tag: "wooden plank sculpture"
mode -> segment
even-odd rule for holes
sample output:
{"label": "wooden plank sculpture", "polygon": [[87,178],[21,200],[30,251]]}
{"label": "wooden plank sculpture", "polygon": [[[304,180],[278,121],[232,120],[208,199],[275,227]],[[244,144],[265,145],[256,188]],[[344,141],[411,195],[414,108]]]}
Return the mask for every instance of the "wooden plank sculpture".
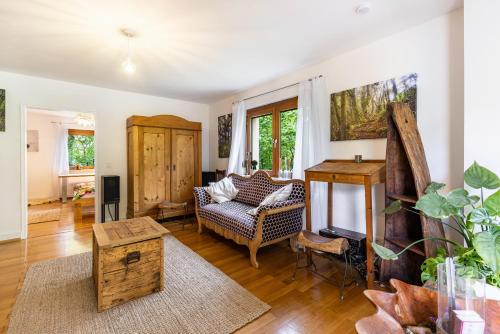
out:
{"label": "wooden plank sculpture", "polygon": [[[405,334],[405,328],[409,329],[412,333],[432,333],[435,329],[435,322],[438,316],[437,301],[438,297],[437,292],[423,287],[408,284],[395,279],[391,279],[390,284],[396,291],[395,293],[373,290],[365,290],[364,295],[377,307],[377,312],[370,316],[360,319],[356,324],[356,329],[359,334],[373,334],[386,333]],[[487,299],[485,305],[486,327],[485,333],[500,333],[500,301],[492,300]]]}

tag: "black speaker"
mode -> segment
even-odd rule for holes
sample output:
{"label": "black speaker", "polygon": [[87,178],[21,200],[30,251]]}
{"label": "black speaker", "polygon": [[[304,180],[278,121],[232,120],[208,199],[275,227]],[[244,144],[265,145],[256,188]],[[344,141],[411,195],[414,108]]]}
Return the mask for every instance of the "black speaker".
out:
{"label": "black speaker", "polygon": [[120,177],[115,175],[102,175],[101,178],[101,187],[102,191],[101,194],[102,204],[119,203],[120,201]]}
{"label": "black speaker", "polygon": [[216,182],[216,173],[214,172],[208,171],[203,171],[202,174],[202,186],[208,186],[210,182]]}

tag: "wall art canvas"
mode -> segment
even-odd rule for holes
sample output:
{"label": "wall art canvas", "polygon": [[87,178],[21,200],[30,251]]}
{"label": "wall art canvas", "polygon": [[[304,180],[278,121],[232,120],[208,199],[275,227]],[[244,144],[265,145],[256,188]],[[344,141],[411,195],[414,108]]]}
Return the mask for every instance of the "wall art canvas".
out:
{"label": "wall art canvas", "polygon": [[27,130],[27,151],[30,152],[39,152],[39,134],[38,130]]}
{"label": "wall art canvas", "polygon": [[5,132],[5,104],[6,106],[5,99],[5,91],[4,89],[0,89],[0,131]]}
{"label": "wall art canvas", "polygon": [[219,158],[228,158],[230,153],[231,146],[232,132],[232,114],[223,115],[218,117],[218,150]]}
{"label": "wall art canvas", "polygon": [[336,141],[366,139],[385,138],[387,134],[387,105],[391,102],[403,102],[408,103],[411,109],[416,115],[417,101],[417,74],[413,73],[399,77],[331,94],[330,105],[330,141]]}

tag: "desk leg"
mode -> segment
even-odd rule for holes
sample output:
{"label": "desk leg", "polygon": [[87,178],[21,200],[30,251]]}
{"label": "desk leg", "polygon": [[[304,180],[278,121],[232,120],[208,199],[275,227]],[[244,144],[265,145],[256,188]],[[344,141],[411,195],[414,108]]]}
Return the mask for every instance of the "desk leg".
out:
{"label": "desk leg", "polygon": [[[311,186],[309,177],[308,177],[306,173],[305,180],[305,193],[306,215],[306,230],[310,231],[312,230],[311,213]],[[306,250],[307,256],[307,265],[311,265],[312,261],[312,254],[310,250]]]}
{"label": "desk leg", "polygon": [[333,184],[332,182],[328,182],[328,204],[327,215],[328,213],[327,221],[327,225],[330,230],[333,226],[333,219],[332,215],[333,207]]}
{"label": "desk leg", "polygon": [[62,198],[62,202],[65,203],[67,202],[67,178],[65,177],[63,177],[61,181],[62,183],[62,190],[61,188],[62,194],[61,193]]}
{"label": "desk leg", "polygon": [[372,247],[373,233],[372,205],[372,187],[371,183],[369,179],[365,178],[364,184],[365,190],[365,199],[366,221],[366,247],[367,269],[367,283],[368,289],[374,289],[374,255]]}
{"label": "desk leg", "polygon": [[312,226],[311,219],[311,195],[310,180],[308,176],[306,174],[305,181],[305,195],[306,215],[306,230],[311,231]]}

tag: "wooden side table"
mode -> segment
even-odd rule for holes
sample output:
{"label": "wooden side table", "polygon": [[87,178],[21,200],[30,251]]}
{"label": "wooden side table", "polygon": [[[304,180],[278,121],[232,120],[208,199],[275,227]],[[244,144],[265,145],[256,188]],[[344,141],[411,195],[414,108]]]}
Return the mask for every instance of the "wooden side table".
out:
{"label": "wooden side table", "polygon": [[366,233],[367,282],[368,288],[372,289],[374,282],[374,253],[371,246],[373,239],[372,184],[385,183],[385,160],[365,160],[361,163],[357,163],[353,160],[326,160],[321,163],[305,170],[306,215],[306,229],[310,231],[312,226],[311,217],[311,181],[328,182],[328,217],[327,222],[328,228],[333,227],[332,217],[333,209],[333,183],[339,183],[357,185],[363,185],[365,192]]}
{"label": "wooden side table", "polygon": [[149,217],[141,217],[121,221],[93,224],[93,276],[97,301],[97,308],[98,312],[151,293],[163,290],[164,286],[163,278],[164,274],[164,247],[163,236],[169,231]]}

